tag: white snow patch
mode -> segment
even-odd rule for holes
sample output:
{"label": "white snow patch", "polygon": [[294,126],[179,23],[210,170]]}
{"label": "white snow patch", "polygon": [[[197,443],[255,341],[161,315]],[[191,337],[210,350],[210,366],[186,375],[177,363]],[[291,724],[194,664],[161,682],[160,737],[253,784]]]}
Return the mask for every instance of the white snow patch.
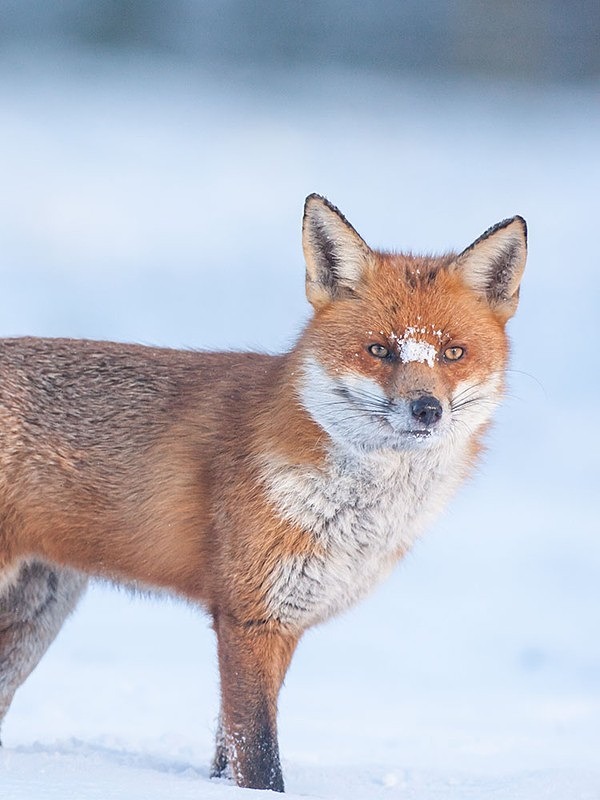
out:
{"label": "white snow patch", "polygon": [[427,342],[410,338],[399,341],[399,350],[400,358],[403,363],[415,362],[422,363],[427,363],[429,367],[433,367],[436,359],[437,352],[434,346]]}
{"label": "white snow patch", "polygon": [[[437,355],[437,350],[435,346],[421,337],[427,333],[427,327],[423,326],[407,326],[402,334],[399,335],[393,332],[390,338],[397,344],[399,356],[403,363],[408,363],[412,362],[421,363],[426,363],[433,368]],[[442,333],[432,325],[431,329],[434,336],[441,340]]]}

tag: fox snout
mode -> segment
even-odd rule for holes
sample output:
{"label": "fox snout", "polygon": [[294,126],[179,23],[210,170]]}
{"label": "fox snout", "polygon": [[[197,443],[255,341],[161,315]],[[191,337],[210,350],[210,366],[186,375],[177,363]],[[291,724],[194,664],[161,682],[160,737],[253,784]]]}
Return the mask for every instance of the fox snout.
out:
{"label": "fox snout", "polygon": [[443,412],[442,406],[439,400],[432,395],[422,395],[410,403],[410,410],[413,417],[418,422],[429,428],[435,425],[441,419]]}

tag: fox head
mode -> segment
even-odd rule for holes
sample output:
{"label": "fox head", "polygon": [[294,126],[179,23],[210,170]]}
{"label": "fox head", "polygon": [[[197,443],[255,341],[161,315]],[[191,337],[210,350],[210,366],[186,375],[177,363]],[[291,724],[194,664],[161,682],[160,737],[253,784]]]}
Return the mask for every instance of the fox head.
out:
{"label": "fox head", "polygon": [[315,311],[301,342],[302,378],[299,391],[301,403],[315,422],[326,431],[335,444],[364,451],[381,449],[410,450],[434,447],[451,438],[472,438],[487,424],[502,395],[508,348],[505,325],[516,309],[526,257],[526,223],[519,215],[494,225],[462,252],[432,258],[376,251],[370,248],[335,206],[314,193],[306,199],[303,224],[303,246],[306,263],[306,293]]}

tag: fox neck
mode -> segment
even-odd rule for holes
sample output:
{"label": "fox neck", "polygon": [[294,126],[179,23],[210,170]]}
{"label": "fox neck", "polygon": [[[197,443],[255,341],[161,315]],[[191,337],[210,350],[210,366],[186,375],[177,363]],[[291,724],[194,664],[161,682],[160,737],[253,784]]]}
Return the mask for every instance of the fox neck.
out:
{"label": "fox neck", "polygon": [[[272,453],[263,460],[262,474],[271,498],[281,515],[313,533],[319,541],[325,541],[328,524],[338,514],[349,508],[358,513],[367,509],[385,505],[394,506],[398,512],[397,522],[399,527],[411,526],[419,517],[419,531],[431,516],[435,516],[468,472],[472,458],[468,447],[463,446],[460,453],[453,452],[451,459],[446,448],[435,448],[425,451],[352,452],[333,445],[325,458],[317,464],[299,464]],[[411,533],[406,544],[410,545],[414,537]]]}
{"label": "fox neck", "polygon": [[323,458],[316,462],[291,460],[279,452],[262,456],[260,478],[267,500],[279,518],[302,532],[307,544],[299,554],[290,553],[277,561],[269,577],[266,604],[267,614],[291,629],[302,630],[346,609],[370,592],[405,554],[424,529],[438,514],[461,482],[469,463],[469,450],[463,443],[463,452],[450,458],[448,448],[435,448],[425,451],[354,452],[330,443]]}

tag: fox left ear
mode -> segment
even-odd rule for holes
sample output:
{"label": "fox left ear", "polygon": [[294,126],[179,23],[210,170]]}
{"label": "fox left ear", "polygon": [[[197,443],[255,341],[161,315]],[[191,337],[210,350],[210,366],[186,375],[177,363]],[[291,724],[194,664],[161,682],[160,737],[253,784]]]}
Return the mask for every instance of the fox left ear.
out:
{"label": "fox left ear", "polygon": [[504,323],[515,313],[518,304],[519,288],[526,262],[527,248],[527,226],[525,221],[520,215],[500,222],[487,230],[472,244],[460,254],[454,262],[465,282],[476,292],[483,296]]}
{"label": "fox left ear", "polygon": [[325,198],[316,194],[311,194],[306,198],[303,218],[302,239],[306,265],[306,292],[309,302],[317,309],[339,298],[353,296],[370,261],[371,250],[339,210]]}

